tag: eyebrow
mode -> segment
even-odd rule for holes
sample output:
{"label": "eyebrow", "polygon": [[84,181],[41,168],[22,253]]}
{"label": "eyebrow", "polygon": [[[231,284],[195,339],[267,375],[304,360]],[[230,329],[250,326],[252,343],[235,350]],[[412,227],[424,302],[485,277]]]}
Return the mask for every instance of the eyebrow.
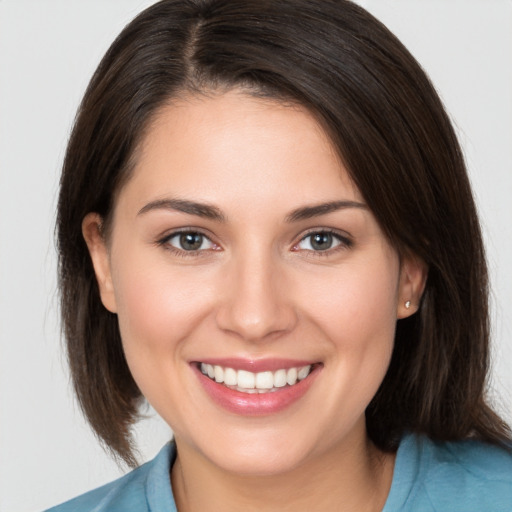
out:
{"label": "eyebrow", "polygon": [[185,213],[221,222],[225,222],[226,218],[222,212],[217,207],[204,203],[200,203],[188,200],[171,198],[167,199],[163,199],[150,202],[140,209],[137,215],[141,215],[150,211],[162,209],[179,211]]}
{"label": "eyebrow", "polygon": [[[173,210],[205,218],[224,223],[226,221],[226,217],[221,210],[214,206],[206,203],[201,203],[189,200],[171,198],[152,201],[139,210],[137,215],[141,215],[154,210],[164,209],[165,210]],[[312,218],[348,208],[369,209],[364,203],[346,200],[340,200],[297,208],[287,215],[285,219],[286,223],[291,223]]]}
{"label": "eyebrow", "polygon": [[363,209],[367,210],[368,208],[366,204],[354,201],[344,200],[333,201],[316,205],[301,207],[293,211],[287,216],[285,220],[290,223],[308,219],[327,214],[340,210],[351,208]]}

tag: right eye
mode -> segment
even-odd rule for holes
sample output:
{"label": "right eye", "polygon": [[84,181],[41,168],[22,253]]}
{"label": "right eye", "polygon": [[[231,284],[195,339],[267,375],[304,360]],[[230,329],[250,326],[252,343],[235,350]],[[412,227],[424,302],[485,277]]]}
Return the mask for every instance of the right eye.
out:
{"label": "right eye", "polygon": [[181,232],[173,233],[167,236],[162,240],[161,239],[160,244],[169,247],[176,252],[187,253],[191,253],[209,250],[215,250],[217,247],[210,239],[200,232],[194,231],[183,231]]}

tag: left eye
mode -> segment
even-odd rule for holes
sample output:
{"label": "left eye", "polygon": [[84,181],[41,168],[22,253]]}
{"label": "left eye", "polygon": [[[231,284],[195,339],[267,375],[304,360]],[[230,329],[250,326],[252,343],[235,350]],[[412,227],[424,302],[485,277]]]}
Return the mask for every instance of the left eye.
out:
{"label": "left eye", "polygon": [[303,250],[318,251],[325,251],[333,248],[338,246],[342,243],[339,237],[334,234],[330,232],[315,232],[309,234],[302,239],[296,247]]}
{"label": "left eye", "polygon": [[212,249],[214,248],[214,243],[201,233],[197,232],[182,232],[173,235],[167,239],[166,243],[177,249],[184,251],[196,251]]}

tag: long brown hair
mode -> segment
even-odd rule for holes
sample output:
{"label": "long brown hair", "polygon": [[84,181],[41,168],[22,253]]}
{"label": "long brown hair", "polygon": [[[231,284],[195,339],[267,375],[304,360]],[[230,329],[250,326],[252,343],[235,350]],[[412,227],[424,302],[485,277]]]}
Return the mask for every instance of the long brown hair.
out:
{"label": "long brown hair", "polygon": [[252,94],[301,103],[321,122],[375,217],[399,252],[409,251],[422,259],[430,269],[419,312],[397,323],[394,351],[388,373],[366,412],[368,436],[383,450],[395,450],[404,431],[423,433],[437,440],[452,440],[474,437],[497,444],[509,438],[510,430],[486,402],[486,380],[489,358],[489,336],[486,264],[480,228],[461,150],[439,97],[421,67],[392,33],[363,9],[346,0],[163,0],[141,13],[115,40],[94,74],[79,109],[66,154],[61,181],[57,225],[62,318],[74,386],[81,407],[99,438],[128,464],[135,465],[130,429],[137,416],[142,397],[125,361],[116,317],[102,306],[93,269],[81,231],[82,220],[88,212],[98,212],[108,225],[118,190],[129,177],[139,142],[157,110],[171,98],[183,93],[198,93],[242,87]]}

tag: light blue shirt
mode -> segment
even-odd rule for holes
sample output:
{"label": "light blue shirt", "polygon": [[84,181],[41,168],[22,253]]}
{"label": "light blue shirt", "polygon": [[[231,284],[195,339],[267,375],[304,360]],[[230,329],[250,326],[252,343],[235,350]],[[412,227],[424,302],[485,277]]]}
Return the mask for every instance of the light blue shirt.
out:
{"label": "light blue shirt", "polygon": [[[465,441],[449,443],[436,443],[425,437],[407,434],[399,445],[391,489],[383,512],[512,512],[512,453],[499,448],[475,441]],[[170,482],[170,469],[176,457],[175,443],[168,443],[153,460],[141,466],[118,480],[92,491],[52,509],[46,512],[177,512]]]}

